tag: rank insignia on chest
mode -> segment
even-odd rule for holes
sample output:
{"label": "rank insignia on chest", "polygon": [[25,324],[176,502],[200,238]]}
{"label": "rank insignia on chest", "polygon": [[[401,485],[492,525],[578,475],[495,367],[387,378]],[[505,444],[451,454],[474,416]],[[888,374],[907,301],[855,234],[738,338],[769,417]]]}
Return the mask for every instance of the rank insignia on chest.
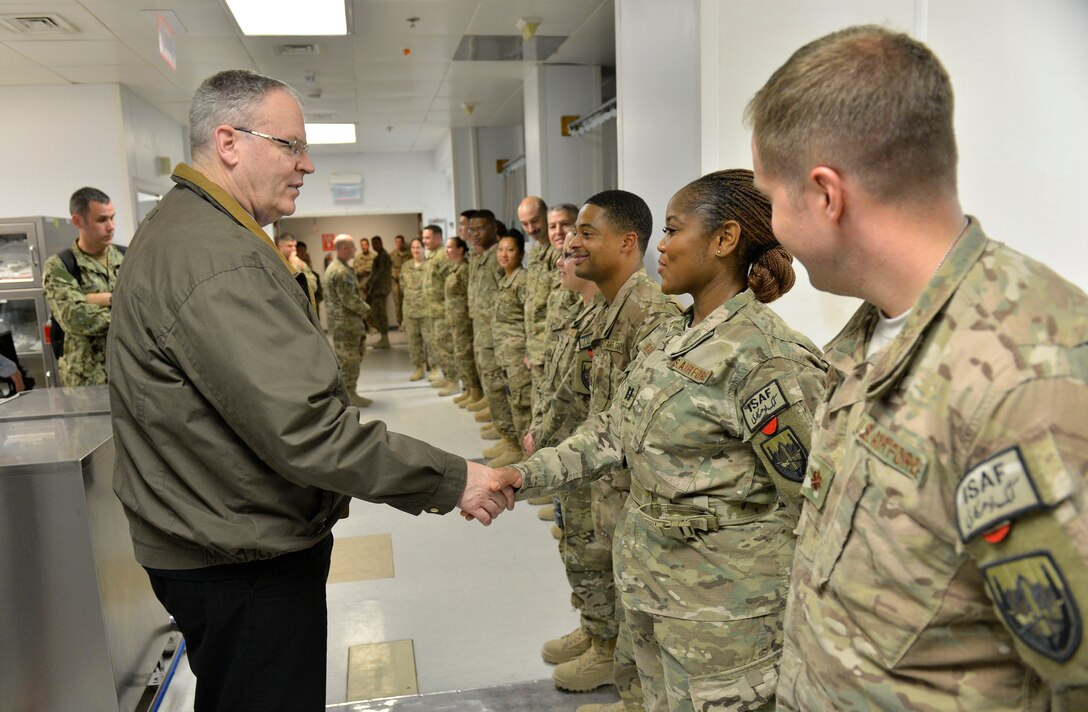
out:
{"label": "rank insignia on chest", "polygon": [[783,392],[777,381],[771,381],[761,387],[742,404],[742,415],[750,430],[754,432],[768,419],[783,410],[789,405]]}
{"label": "rank insignia on chest", "polygon": [[818,509],[822,509],[828,490],[835,474],[835,469],[814,458],[809,458],[807,464],[801,488],[801,494],[812,502]]}
{"label": "rank insignia on chest", "polygon": [[622,398],[622,403],[625,408],[630,408],[634,401],[638,391],[637,386],[629,384],[625,389]]}
{"label": "rank insignia on chest", "polygon": [[791,428],[785,427],[761,444],[760,447],[776,471],[788,480],[795,482],[800,482],[804,481],[807,461],[807,453],[801,442],[795,435]]}
{"label": "rank insignia on chest", "polygon": [[1080,615],[1061,570],[1048,553],[1037,551],[1012,559],[1004,560],[982,568],[992,598],[1012,632],[1024,643],[1037,652],[1057,662],[1064,662],[1071,657],[1079,645],[1082,634],[1082,623]]}

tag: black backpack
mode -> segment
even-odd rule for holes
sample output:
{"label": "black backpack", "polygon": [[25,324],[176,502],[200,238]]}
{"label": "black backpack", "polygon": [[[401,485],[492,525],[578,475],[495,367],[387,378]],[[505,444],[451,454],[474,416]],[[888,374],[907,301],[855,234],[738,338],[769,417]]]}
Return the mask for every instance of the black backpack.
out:
{"label": "black backpack", "polygon": [[[64,350],[65,332],[55,317],[51,314],[50,318],[51,332],[51,345],[54,356],[58,359],[63,356]],[[57,255],[66,269],[81,287],[81,270],[71,248],[60,251]],[[126,246],[116,245],[116,249],[124,256],[126,250]]]}

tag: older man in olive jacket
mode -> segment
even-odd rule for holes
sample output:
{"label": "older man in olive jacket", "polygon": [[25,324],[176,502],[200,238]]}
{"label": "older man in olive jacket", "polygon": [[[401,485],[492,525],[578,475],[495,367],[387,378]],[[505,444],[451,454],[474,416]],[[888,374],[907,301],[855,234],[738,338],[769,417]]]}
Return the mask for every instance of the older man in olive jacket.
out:
{"label": "older man in olive jacket", "polygon": [[139,227],[126,262],[127,281],[113,294],[114,317],[109,339],[111,400],[117,454],[114,487],[128,517],[137,560],[146,568],[157,596],[176,619],[187,640],[190,663],[197,677],[195,710],[250,709],[323,710],[325,701],[326,620],[325,587],[332,543],[331,526],[345,513],[350,496],[387,504],[410,513],[444,513],[456,506],[486,523],[512,502],[512,492],[490,495],[491,471],[411,438],[390,432],[377,420],[362,425],[316,315],[306,283],[283,259],[261,227],[292,213],[303,181],[315,169],[306,151],[304,119],[297,95],[283,83],[239,69],[209,77],[196,92],[190,115],[192,166],[180,164],[173,173],[174,187]]}

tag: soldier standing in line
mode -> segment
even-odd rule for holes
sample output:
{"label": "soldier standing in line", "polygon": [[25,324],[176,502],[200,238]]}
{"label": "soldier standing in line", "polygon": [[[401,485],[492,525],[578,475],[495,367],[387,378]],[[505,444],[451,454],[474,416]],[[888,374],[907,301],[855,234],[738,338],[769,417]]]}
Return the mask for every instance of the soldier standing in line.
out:
{"label": "soldier standing in line", "polygon": [[436,225],[429,225],[422,230],[424,244],[428,251],[424,273],[424,292],[427,303],[430,329],[428,355],[432,370],[430,380],[432,387],[440,388],[440,396],[452,395],[460,389],[456,381],[456,369],[453,363],[451,338],[445,307],[445,281],[452,268],[452,264],[446,255],[442,228]]}
{"label": "soldier standing in line", "polygon": [[829,393],[816,414],[789,593],[778,697],[783,710],[1088,710],[1088,646],[1082,641],[1088,589],[1088,297],[1040,263],[988,238],[976,218],[965,215],[958,198],[952,86],[948,74],[928,47],[908,36],[872,25],[830,33],[797,50],[748,104],[757,185],[774,203],[774,234],[806,266],[813,287],[866,300],[828,349]]}
{"label": "soldier standing in line", "polygon": [[457,374],[464,386],[464,392],[452,400],[464,409],[470,403],[483,397],[473,355],[472,321],[468,306],[468,280],[469,270],[468,247],[461,237],[453,237],[446,241],[446,254],[453,267],[445,282],[445,307],[453,345],[452,351],[457,369]]}
{"label": "soldier standing in line", "polygon": [[383,248],[382,241],[379,236],[374,236],[373,243],[375,258],[366,288],[367,296],[367,302],[370,308],[371,320],[380,335],[380,339],[373,347],[377,349],[390,349],[390,344],[388,338],[389,324],[388,319],[387,300],[392,288],[392,261],[390,256]]}
{"label": "soldier standing in line", "polygon": [[533,241],[526,269],[526,291],[524,320],[526,337],[526,355],[533,384],[532,391],[534,399],[543,373],[543,357],[546,338],[546,314],[548,297],[558,284],[555,263],[557,256],[550,245],[547,221],[548,209],[543,199],[536,196],[528,196],[522,200],[517,209],[518,218],[527,237]]}
{"label": "soldier standing in line", "polygon": [[527,433],[531,417],[531,380],[526,360],[525,315],[526,271],[522,266],[524,255],[524,242],[520,235],[508,235],[500,238],[496,252],[497,262],[503,271],[495,301],[493,325],[496,364],[502,369],[506,396],[515,431],[514,437],[504,437],[495,448],[488,466],[499,467],[520,461],[524,456],[521,446],[521,439]]}
{"label": "soldier standing in line", "polygon": [[[688,293],[695,302],[684,314],[664,320],[643,342],[607,412],[592,417],[557,448],[542,450],[515,468],[524,487],[575,485],[625,461],[631,470],[631,491],[613,544],[617,578],[647,710],[651,712],[691,712],[710,709],[757,712],[773,710],[776,666],[782,643],[782,618],[813,411],[823,395],[824,368],[817,348],[763,305],[789,290],[794,281],[791,259],[772,234],[770,203],[754,189],[751,170],[730,170],[710,174],[686,186],[669,202],[659,268],[665,293]],[[623,708],[618,706],[584,706],[583,710]]]}
{"label": "soldier standing in line", "polygon": [[394,239],[394,249],[390,254],[392,265],[391,280],[398,328],[403,329],[403,295],[400,289],[399,279],[403,265],[412,259],[411,253],[405,243],[404,235],[397,235]]}
{"label": "soldier standing in line", "polygon": [[469,233],[472,237],[477,251],[477,256],[473,261],[474,272],[470,274],[469,295],[473,322],[474,346],[478,369],[486,398],[488,414],[500,436],[504,438],[517,437],[505,392],[505,381],[502,369],[495,360],[493,325],[495,302],[502,271],[497,262],[497,223],[491,210],[482,209],[475,211],[469,221]]}
{"label": "soldier standing in line", "polygon": [[355,274],[349,266],[355,251],[354,240],[351,235],[341,234],[334,239],[335,257],[326,270],[326,283],[325,287],[328,318],[336,355],[341,367],[348,390],[351,404],[361,407],[372,405],[371,399],[361,396],[356,392],[361,363],[365,353],[365,319],[369,312],[369,307],[360,297]]}
{"label": "soldier standing in line", "polygon": [[308,263],[299,256],[297,240],[292,233],[282,232],[274,239],[277,248],[291,266],[304,274],[306,281],[316,305],[316,297],[318,289],[318,280]]}
{"label": "soldier standing in line", "polygon": [[[523,442],[526,453],[533,454],[537,449],[556,446],[586,420],[588,413],[590,388],[589,377],[592,355],[589,345],[598,318],[607,305],[594,282],[577,277],[571,264],[561,256],[557,261],[557,270],[561,276],[560,288],[577,296],[565,315],[552,323],[544,360],[544,372],[534,404],[532,422]],[[575,659],[588,650],[593,638],[606,639],[612,636],[615,625],[615,594],[611,571],[612,551],[596,539],[591,513],[589,485],[557,493],[559,517],[553,533],[558,532],[560,554],[572,592],[571,601],[580,614],[579,626],[575,631],[544,644],[540,653],[546,662],[559,664]],[[563,241],[558,241],[558,251],[562,250]]]}
{"label": "soldier standing in line", "polygon": [[411,241],[410,250],[412,260],[403,265],[400,278],[401,291],[404,297],[404,319],[402,329],[407,338],[411,361],[415,369],[409,378],[410,382],[424,379],[427,363],[427,358],[424,331],[427,310],[424,292],[424,267],[425,263],[423,242],[420,238],[415,238]]}
{"label": "soldier standing in line", "polygon": [[70,200],[70,212],[73,223],[79,232],[69,252],[75,273],[69,269],[59,255],[50,256],[43,266],[43,290],[50,311],[65,333],[64,350],[59,361],[59,377],[62,386],[103,385],[107,383],[106,360],[106,343],[111,321],[112,294],[117,284],[118,272],[124,257],[123,252],[112,244],[115,228],[115,210],[109,197],[98,189],[86,187],[74,192]]}

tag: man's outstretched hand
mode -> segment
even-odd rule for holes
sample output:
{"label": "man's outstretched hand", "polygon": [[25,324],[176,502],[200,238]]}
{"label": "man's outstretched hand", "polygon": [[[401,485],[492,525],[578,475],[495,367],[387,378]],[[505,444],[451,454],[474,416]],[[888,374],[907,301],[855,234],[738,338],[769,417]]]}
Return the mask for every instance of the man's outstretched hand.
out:
{"label": "man's outstretched hand", "polygon": [[517,471],[508,467],[497,470],[468,460],[466,485],[458,505],[465,520],[477,519],[486,526],[504,510],[512,510],[514,506],[514,496],[516,487],[520,486],[521,478]]}

